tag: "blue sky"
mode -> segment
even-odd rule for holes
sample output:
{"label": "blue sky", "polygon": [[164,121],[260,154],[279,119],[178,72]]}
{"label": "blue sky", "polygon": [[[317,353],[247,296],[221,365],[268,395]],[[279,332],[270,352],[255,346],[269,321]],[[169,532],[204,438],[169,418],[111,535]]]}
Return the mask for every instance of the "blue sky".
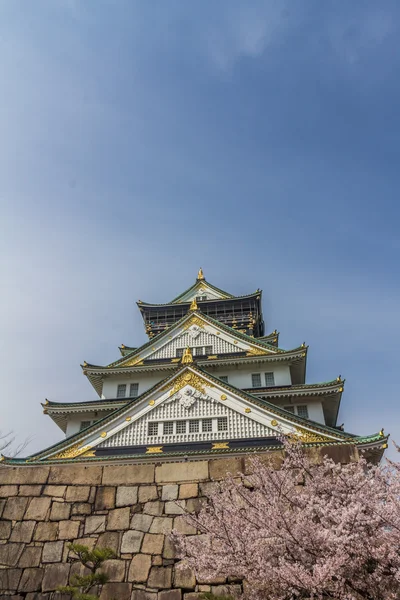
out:
{"label": "blue sky", "polygon": [[307,374],[309,382],[329,380],[340,374],[347,379],[340,418],[347,430],[366,435],[383,427],[400,442],[398,383],[400,212],[399,202],[400,8],[398,2],[348,1],[211,1],[56,0],[3,0],[0,4],[0,76],[2,95],[0,106],[0,264],[2,287],[0,298],[0,346],[2,373],[1,431],[13,430],[21,441],[30,436],[29,454],[58,440],[62,433],[41,411],[40,402],[90,400],[96,396],[78,366],[84,360],[102,365],[118,358],[118,344],[139,345],[146,340],[135,300],[166,302],[188,287],[202,265],[209,282],[238,295],[262,288],[267,330],[279,329],[281,346],[291,348],[305,341],[310,345]]}

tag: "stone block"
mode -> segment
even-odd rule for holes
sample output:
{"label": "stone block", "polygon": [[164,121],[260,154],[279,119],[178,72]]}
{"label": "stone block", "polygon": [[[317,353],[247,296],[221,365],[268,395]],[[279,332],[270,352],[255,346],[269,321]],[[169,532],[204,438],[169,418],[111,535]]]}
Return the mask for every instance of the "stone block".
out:
{"label": "stone block", "polygon": [[20,543],[12,543],[8,543],[0,546],[0,566],[7,566],[11,567],[16,566],[23,550],[24,545]]}
{"label": "stone block", "polygon": [[133,515],[130,526],[131,528],[136,530],[145,532],[149,531],[151,525],[154,518],[153,516],[139,513]]}
{"label": "stone block", "polygon": [[133,558],[130,565],[128,575],[128,580],[137,583],[146,583],[149,573],[151,566],[151,558],[149,555],[141,554],[136,554]]}
{"label": "stone block", "polygon": [[84,530],[85,535],[93,533],[100,533],[105,531],[105,525],[106,515],[95,515],[86,517],[85,524],[85,532]]}
{"label": "stone block", "polygon": [[88,466],[78,465],[62,465],[58,466],[51,466],[48,482],[50,484],[69,484],[74,483],[74,485],[101,485],[102,472],[103,468],[100,466],[92,465]]}
{"label": "stone block", "polygon": [[43,485],[20,485],[18,495],[20,496],[24,496],[35,497],[40,496],[42,493]]}
{"label": "stone block", "polygon": [[97,488],[95,503],[95,511],[101,511],[114,508],[115,506],[115,502],[116,488],[108,486],[102,486]]}
{"label": "stone block", "polygon": [[119,582],[124,581],[125,577],[125,567],[126,561],[117,559],[111,559],[104,562],[102,566],[101,571],[105,573],[108,577],[108,581],[113,582]]}
{"label": "stone block", "polygon": [[[15,592],[17,591],[22,572],[22,569],[0,569],[0,591],[7,592]],[[0,596],[2,598],[11,598],[8,596]]]}
{"label": "stone block", "polygon": [[72,515],[90,515],[92,511],[92,505],[89,503],[74,503],[72,506]]}
{"label": "stone block", "polygon": [[140,486],[138,492],[138,502],[140,503],[144,503],[153,500],[157,500],[158,498],[158,493],[157,486],[153,485],[150,485],[146,486]]}
{"label": "stone block", "polygon": [[0,488],[0,498],[5,498],[15,496],[17,496],[18,492],[18,486],[16,485],[1,485]]}
{"label": "stone block", "polygon": [[10,537],[11,533],[11,527],[12,521],[1,520],[0,523],[0,539],[3,540],[7,539],[6,540]]}
{"label": "stone block", "polygon": [[87,502],[89,497],[90,491],[90,486],[83,485],[77,486],[73,485],[67,487],[66,496],[66,501],[71,502]]}
{"label": "stone block", "polygon": [[63,552],[64,545],[64,541],[58,541],[54,542],[46,542],[43,547],[42,560],[43,563],[52,563],[61,561]]}
{"label": "stone block", "polygon": [[179,563],[175,566],[174,577],[174,581],[173,583],[174,587],[191,590],[190,589],[194,590],[196,585],[196,578],[193,570],[183,563]]}
{"label": "stone block", "polygon": [[23,551],[18,563],[19,568],[37,567],[39,566],[41,557],[42,549],[40,546],[27,546]]}
{"label": "stone block", "polygon": [[144,534],[138,531],[128,531],[123,534],[121,546],[121,553],[135,553],[139,552],[142,541]]}
{"label": "stone block", "polygon": [[163,561],[162,557],[159,555],[153,555],[151,558],[152,562],[152,566],[161,566],[164,564]]}
{"label": "stone block", "polygon": [[63,498],[65,494],[67,487],[66,485],[47,485],[44,487],[43,494],[44,496],[48,496],[58,498]]}
{"label": "stone block", "polygon": [[43,522],[39,522],[33,537],[34,541],[56,541],[58,534],[58,523]]}
{"label": "stone block", "polygon": [[152,524],[151,524],[149,532],[152,533],[162,533],[167,534],[171,532],[173,527],[173,521],[172,517],[154,517]]}
{"label": "stone block", "polygon": [[78,537],[79,533],[80,521],[74,521],[66,520],[59,522],[59,526],[58,539],[61,540],[71,540]]}
{"label": "stone block", "polygon": [[146,533],[143,540],[142,547],[141,551],[146,554],[162,554],[164,543],[164,534],[154,534]]}
{"label": "stone block", "polygon": [[3,514],[3,519],[16,520],[22,520],[28,503],[28,498],[20,497],[8,497],[5,508]]}
{"label": "stone block", "polygon": [[226,577],[217,575],[212,575],[214,576],[198,576],[197,580],[198,584],[224,584],[226,580]]}
{"label": "stone block", "polygon": [[71,512],[71,504],[64,502],[53,502],[51,509],[50,516],[50,521],[57,521],[68,520],[70,516]]}
{"label": "stone block", "polygon": [[100,535],[96,543],[96,547],[101,548],[109,548],[113,550],[117,555],[119,550],[119,542],[121,536],[119,532],[109,531],[101,534]]}
{"label": "stone block", "polygon": [[103,477],[102,481],[103,485],[119,485],[147,483],[151,483],[154,482],[154,465],[150,464],[145,464],[141,465],[118,465],[120,466],[112,465],[104,466]]}
{"label": "stone block", "polygon": [[[77,544],[85,545],[86,546],[91,550],[93,549],[96,543],[96,538],[94,537],[80,537],[82,538],[78,538],[74,539],[72,543]],[[76,558],[75,554],[70,551],[68,556]]]}
{"label": "stone block", "polygon": [[178,497],[178,489],[179,489],[177,484],[170,484],[168,485],[164,485],[162,488],[162,500],[165,501],[169,501],[176,500]]}
{"label": "stone block", "polygon": [[159,501],[154,501],[150,502],[146,502],[142,511],[146,514],[157,516],[161,516],[163,514],[164,510],[164,504],[166,503]]}
{"label": "stone block", "polygon": [[6,499],[0,499],[0,517],[2,516],[6,503]]}
{"label": "stone block", "polygon": [[26,512],[25,519],[30,520],[43,521],[45,520],[51,504],[51,499],[47,497],[40,497],[38,498],[34,498],[32,499]]}
{"label": "stone block", "polygon": [[229,473],[235,476],[239,473],[243,473],[245,470],[245,463],[243,457],[232,457],[228,458],[215,459],[209,461],[209,465],[210,479],[217,480],[223,479]]}
{"label": "stone block", "polygon": [[184,500],[180,500],[182,501],[169,501],[165,503],[165,513],[174,515],[177,514],[185,514],[185,509],[184,511],[186,501]]}
{"label": "stone block", "polygon": [[119,582],[117,583],[107,583],[102,586],[102,590],[100,596],[100,600],[131,600],[131,594],[132,586],[128,583]]}
{"label": "stone block", "polygon": [[209,585],[199,585],[198,587],[198,591],[203,592],[207,592],[207,593],[211,592],[211,586]]}
{"label": "stone block", "polygon": [[184,593],[184,600],[204,600],[204,594],[202,593],[194,592]]}
{"label": "stone block", "polygon": [[207,500],[205,499],[207,498],[192,498],[187,500],[185,509],[187,513],[198,513]]}
{"label": "stone block", "polygon": [[130,600],[157,600],[157,592],[151,592],[143,589],[139,589],[135,588],[132,593],[132,599]]}
{"label": "stone block", "polygon": [[11,484],[20,484],[22,481],[25,484],[43,484],[47,482],[49,471],[49,467],[41,467],[37,466],[31,467],[12,467],[6,466],[0,470],[0,482],[2,485]]}
{"label": "stone block", "polygon": [[117,531],[129,529],[130,514],[130,510],[129,506],[124,508],[119,508],[109,511],[107,519],[107,530],[113,530]]}
{"label": "stone block", "polygon": [[64,586],[68,584],[68,580],[70,568],[70,564],[66,563],[57,564],[47,565],[45,568],[45,572],[42,584],[42,591],[49,591],[56,590],[58,586]]}
{"label": "stone block", "polygon": [[44,570],[40,568],[26,568],[23,572],[22,576],[19,583],[18,591],[23,593],[30,592],[40,591],[43,577],[44,573]]}
{"label": "stone block", "polygon": [[147,585],[151,588],[162,589],[170,588],[172,581],[172,567],[164,567],[152,566],[150,572]]}
{"label": "stone block", "polygon": [[138,502],[138,486],[120,486],[117,488],[116,503],[116,507],[131,506]]}
{"label": "stone block", "polygon": [[171,559],[175,559],[177,556],[177,551],[175,545],[172,541],[168,536],[166,536],[163,551],[163,558],[168,560]]}
{"label": "stone block", "polygon": [[23,542],[27,543],[31,542],[34,530],[36,523],[35,521],[20,521],[15,523],[12,532],[10,539],[11,542]]}
{"label": "stone block", "polygon": [[211,586],[211,592],[214,596],[219,597],[236,597],[241,594],[241,585],[218,585],[216,586]]}
{"label": "stone block", "polygon": [[183,499],[194,498],[198,496],[198,489],[199,487],[197,483],[190,483],[186,484],[181,484],[179,487],[179,499]]}
{"label": "stone block", "polygon": [[209,477],[208,461],[189,461],[191,462],[177,463],[166,463],[156,466],[155,473],[155,479],[156,483],[170,483],[192,481],[200,481],[207,480]]}
{"label": "stone block", "polygon": [[200,492],[200,496],[207,496],[211,493],[215,492],[216,490],[217,492],[220,487],[220,486],[219,482],[210,481],[208,482],[204,482],[199,484]]}
{"label": "stone block", "polygon": [[174,589],[172,590],[168,590],[160,591],[158,594],[158,600],[181,600],[182,596],[182,591],[179,589]]}
{"label": "stone block", "polygon": [[187,522],[187,518],[184,516],[177,516],[174,520],[174,529],[175,529],[180,533],[187,535],[192,535],[197,533],[197,531],[195,527],[189,523]]}

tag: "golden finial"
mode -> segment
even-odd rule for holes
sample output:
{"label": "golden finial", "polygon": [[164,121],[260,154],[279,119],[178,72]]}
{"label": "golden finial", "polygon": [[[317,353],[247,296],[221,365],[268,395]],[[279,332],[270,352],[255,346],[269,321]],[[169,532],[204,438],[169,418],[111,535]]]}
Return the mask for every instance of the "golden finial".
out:
{"label": "golden finial", "polygon": [[198,306],[196,300],[197,299],[193,299],[193,301],[192,301],[189,309],[190,311],[194,311],[198,310]]}
{"label": "golden finial", "polygon": [[379,433],[380,437],[384,437],[384,429],[382,428]]}
{"label": "golden finial", "polygon": [[45,399],[45,401],[44,405],[47,406],[49,404],[49,400],[47,399]]}
{"label": "golden finial", "polygon": [[88,363],[85,361],[84,360],[83,366],[86,367],[88,366]]}
{"label": "golden finial", "polygon": [[2,453],[0,456],[0,462],[4,461],[5,459],[5,457]]}
{"label": "golden finial", "polygon": [[187,347],[184,352],[182,358],[181,363],[184,364],[188,364],[193,363],[193,357],[191,351],[189,347]]}
{"label": "golden finial", "polygon": [[140,304],[144,303],[143,302],[143,301],[139,299],[138,302]]}
{"label": "golden finial", "polygon": [[305,341],[303,342],[301,347],[303,347],[303,349],[306,345]]}
{"label": "golden finial", "polygon": [[125,348],[125,345],[123,344],[121,344],[121,348]]}
{"label": "golden finial", "polygon": [[337,382],[341,382],[342,381],[341,376],[342,375],[339,375],[336,380]]}
{"label": "golden finial", "polygon": [[205,279],[202,268],[200,268],[198,272],[197,279],[198,280],[203,280]]}

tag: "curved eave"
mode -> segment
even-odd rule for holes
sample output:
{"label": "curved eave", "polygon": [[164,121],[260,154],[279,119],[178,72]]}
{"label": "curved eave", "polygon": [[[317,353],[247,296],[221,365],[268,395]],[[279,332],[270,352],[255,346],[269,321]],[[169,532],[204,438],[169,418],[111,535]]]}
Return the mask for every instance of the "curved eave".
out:
{"label": "curved eave", "polygon": [[278,386],[258,388],[245,388],[245,391],[254,395],[268,395],[268,397],[277,397],[290,395],[294,396],[301,395],[314,395],[337,393],[342,393],[345,380],[331,380],[333,381],[311,384],[303,384],[287,386]]}
{"label": "curved eave", "polygon": [[[224,300],[242,300],[254,298],[261,297],[262,291],[259,292],[255,292],[251,294],[240,296],[229,296],[225,298],[210,298],[206,300],[202,301],[196,301],[200,308],[202,304],[218,303]],[[173,302],[161,304],[149,303],[144,302],[137,302],[138,309],[147,308],[156,308],[169,307],[173,304],[174,306],[181,307],[189,307],[192,301]]]}

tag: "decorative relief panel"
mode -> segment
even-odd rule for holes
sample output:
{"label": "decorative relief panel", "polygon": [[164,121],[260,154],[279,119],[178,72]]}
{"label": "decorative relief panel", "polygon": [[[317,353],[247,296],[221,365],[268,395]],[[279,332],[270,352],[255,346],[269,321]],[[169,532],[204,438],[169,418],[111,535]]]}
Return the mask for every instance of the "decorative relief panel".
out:
{"label": "decorative relief panel", "polygon": [[149,356],[149,358],[156,359],[175,358],[177,348],[212,346],[212,354],[219,354],[243,352],[243,349],[232,343],[226,341],[219,336],[217,336],[206,331],[198,325],[194,324],[185,332],[168,343],[160,349]]}

